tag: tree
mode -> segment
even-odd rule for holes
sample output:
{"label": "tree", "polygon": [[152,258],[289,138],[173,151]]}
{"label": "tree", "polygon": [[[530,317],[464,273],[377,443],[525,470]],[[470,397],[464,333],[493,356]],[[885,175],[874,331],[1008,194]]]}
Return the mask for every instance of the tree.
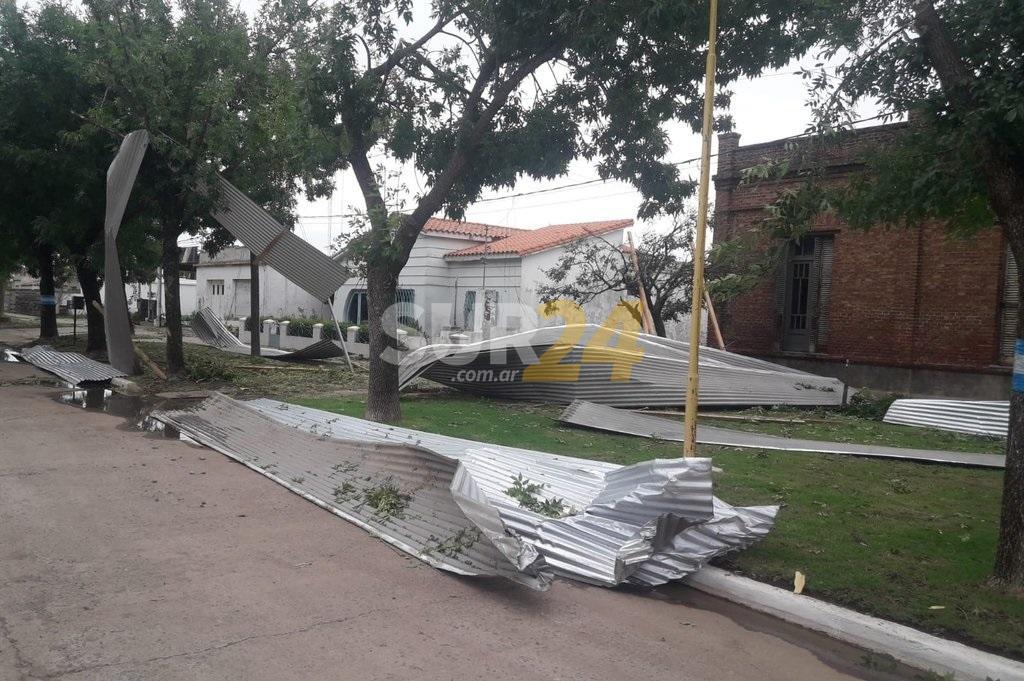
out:
{"label": "tree", "polygon": [[150,132],[151,144],[132,200],[155,218],[154,234],[161,242],[161,260],[166,291],[167,352],[168,372],[177,373],[184,369],[180,306],[178,238],[184,233],[204,235],[207,249],[213,251],[235,240],[208,216],[218,199],[212,189],[218,171],[278,218],[289,224],[300,177],[312,192],[324,191],[323,175],[311,172],[310,154],[316,154],[316,145],[306,136],[301,114],[304,108],[297,95],[291,40],[308,19],[308,13],[279,2],[266,4],[250,28],[245,16],[228,0],[87,0],[97,51],[93,73],[106,87],[109,95],[96,102],[88,116],[99,125],[123,133],[143,127]]}
{"label": "tree", "polygon": [[[19,10],[11,0],[0,1],[0,99],[6,103],[0,112],[0,168],[5,179],[0,191],[0,223],[6,224],[5,258],[11,266],[20,260],[40,275],[40,294],[45,297],[55,296],[55,270],[66,264],[76,269],[87,299],[99,301],[99,282],[89,254],[102,232],[103,172],[112,147],[106,134],[85,123],[80,116],[103,91],[85,77],[83,52],[86,48],[84,27],[80,19],[61,4],[45,3],[33,11]],[[88,351],[101,352],[105,346],[100,314],[89,305]],[[41,307],[41,338],[57,336],[55,305]]]}
{"label": "tree", "polygon": [[[832,133],[850,122],[854,105],[867,98],[878,100],[886,116],[911,113],[910,131],[896,145],[876,151],[863,178],[845,187],[830,186],[813,167],[802,169],[809,179],[804,187],[781,197],[772,207],[772,222],[800,224],[821,210],[835,210],[853,226],[912,224],[931,217],[944,220],[952,230],[965,234],[998,226],[1018,262],[1024,262],[1024,4],[1007,0],[899,0],[834,0],[818,3],[821,11],[808,13],[801,27],[822,37],[822,62],[841,59],[833,74],[824,67],[807,72],[818,131]],[[1013,589],[1024,590],[1024,392],[1012,392],[999,542],[993,581]],[[1024,338],[1024,300],[1018,314],[1017,338]],[[1019,284],[1024,289],[1023,267]]]}
{"label": "tree", "polygon": [[[339,150],[331,169],[352,168],[364,199],[368,226],[364,252],[367,269],[371,376],[365,416],[390,423],[399,419],[394,302],[398,277],[426,220],[440,212],[457,219],[484,190],[513,186],[518,177],[551,178],[564,173],[573,158],[594,159],[602,176],[630,181],[645,193],[641,217],[678,212],[694,186],[664,159],[670,144],[664,124],[677,119],[699,128],[707,19],[704,1],[620,0],[598,3],[575,0],[435,0],[428,17],[416,16],[411,0],[349,0],[336,4],[324,17],[305,63],[311,111]],[[782,63],[814,40],[812,35],[791,30],[799,5],[781,0],[738,0],[722,16],[719,77],[722,84]],[[370,161],[382,155],[413,166],[427,184],[405,212],[386,201],[384,172]]]}
{"label": "tree", "polygon": [[[554,266],[544,272],[550,282],[538,286],[538,293],[544,303],[566,298],[582,305],[606,294],[617,293],[638,323],[642,325],[641,314],[638,305],[628,302],[625,298],[638,296],[637,273],[626,245],[616,245],[601,237],[575,241],[567,246],[564,254]],[[676,220],[669,231],[661,234],[651,231],[643,235],[636,247],[640,276],[657,335],[665,336],[665,322],[675,321],[689,312],[692,292],[694,215],[689,213],[686,220]]]}

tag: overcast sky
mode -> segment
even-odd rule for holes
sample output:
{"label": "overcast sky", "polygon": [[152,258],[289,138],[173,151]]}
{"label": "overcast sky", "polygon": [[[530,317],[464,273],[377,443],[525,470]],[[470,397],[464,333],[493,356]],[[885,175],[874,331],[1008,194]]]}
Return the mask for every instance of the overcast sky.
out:
{"label": "overcast sky", "polygon": [[[618,182],[596,183],[573,188],[553,189],[569,184],[597,178],[599,174],[590,162],[578,161],[572,164],[567,175],[550,181],[521,180],[514,189],[487,194],[467,211],[466,220],[523,228],[534,228],[560,223],[626,218],[635,218],[640,202],[639,194],[627,184]],[[740,144],[763,142],[802,133],[811,121],[806,104],[806,86],[799,74],[796,62],[784,69],[734,84],[731,110],[735,131],[741,135]],[[326,248],[348,225],[346,214],[363,209],[363,203],[351,171],[338,175],[336,192],[332,198],[311,202],[301,201],[298,210],[298,233],[319,247]],[[700,156],[700,136],[683,126],[675,126],[669,160],[677,162]],[[695,179],[699,176],[699,161],[693,161],[682,166],[683,173]],[[415,174],[407,171],[404,176],[412,193],[418,192]],[[858,118],[870,117],[876,113],[870,106],[858,111]],[[511,195],[538,190],[555,189],[532,195],[515,197]],[[658,224],[638,224],[639,230],[658,228]],[[715,171],[716,159],[712,157],[712,175]],[[717,151],[717,140],[713,152]]]}

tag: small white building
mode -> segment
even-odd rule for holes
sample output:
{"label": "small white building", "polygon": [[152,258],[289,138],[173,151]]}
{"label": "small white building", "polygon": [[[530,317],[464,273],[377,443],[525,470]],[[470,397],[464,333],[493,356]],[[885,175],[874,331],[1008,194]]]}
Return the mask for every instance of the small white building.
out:
{"label": "small white building", "polygon": [[[585,239],[601,239],[620,247],[634,221],[627,219],[557,225],[529,230],[435,218],[430,218],[421,232],[399,277],[398,306],[399,324],[418,328],[431,341],[447,341],[452,333],[462,333],[472,340],[499,336],[548,325],[564,323],[562,319],[547,319],[542,315],[538,287],[547,281],[544,271],[553,267],[564,254],[566,244]],[[367,318],[366,283],[359,279],[349,279],[335,298],[335,312],[343,326],[364,323]],[[618,301],[616,296],[583,306],[589,321],[600,322]]]}
{"label": "small white building", "polygon": [[[197,308],[210,307],[221,319],[235,319],[249,316],[251,283],[250,254],[248,249],[238,246],[232,246],[224,249],[212,257],[203,252],[195,266]],[[266,264],[260,264],[259,269],[259,288],[261,316],[277,317],[324,317],[330,314],[328,307],[291,282]]]}
{"label": "small white building", "polygon": [[[434,218],[424,226],[400,275],[397,301],[399,322],[413,334],[422,334],[427,340],[448,342],[452,333],[462,333],[472,340],[503,335],[564,322],[561,318],[544,318],[537,288],[548,280],[545,274],[564,255],[567,244],[584,239],[602,239],[615,246],[622,246],[633,220],[627,219],[548,226],[531,230]],[[249,252],[245,247],[228,247],[212,258],[203,252],[195,266],[197,307],[209,307],[224,320],[250,316],[250,275]],[[330,318],[330,309],[266,265],[260,265],[260,303],[262,317],[307,317]],[[334,312],[342,327],[364,323],[368,317],[366,281],[357,277],[347,281],[335,295]],[[601,322],[618,301],[618,296],[610,294],[584,306],[588,321]]]}

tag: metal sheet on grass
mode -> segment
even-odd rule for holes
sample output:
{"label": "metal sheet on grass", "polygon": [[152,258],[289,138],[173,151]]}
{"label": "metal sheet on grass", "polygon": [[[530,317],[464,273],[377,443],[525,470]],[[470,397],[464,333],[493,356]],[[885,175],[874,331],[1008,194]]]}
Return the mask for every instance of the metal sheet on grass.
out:
{"label": "metal sheet on grass", "polygon": [[284,426],[241,402],[217,394],[190,409],[153,413],[155,419],[172,425],[191,438],[238,461],[413,556],[437,568],[465,575],[499,575],[543,590],[550,583],[550,574],[534,548],[508,534],[496,510],[487,503],[472,477],[458,461],[410,444],[375,443],[321,437]]}
{"label": "metal sheet on grass", "polygon": [[127,374],[109,365],[94,360],[77,353],[56,351],[50,346],[40,345],[23,349],[20,354],[25,360],[39,368],[54,374],[73,385],[92,382],[104,382]]}
{"label": "metal sheet on grass", "polygon": [[[193,317],[191,325],[195,335],[206,344],[237,354],[249,354],[250,348],[239,340],[216,315],[210,308],[202,308]],[[331,359],[345,356],[344,350],[335,341],[323,339],[295,351],[284,351],[274,348],[261,348],[261,357],[283,361],[314,361]]]}
{"label": "metal sheet on grass", "polygon": [[[567,404],[579,399],[615,406],[673,406],[685,403],[685,380],[689,355],[687,344],[644,334],[609,329],[591,324],[543,328],[468,345],[431,345],[409,352],[400,366],[400,385],[404,386],[419,376],[448,386],[483,396]],[[843,384],[837,379],[819,376],[723,351],[702,347],[700,395],[701,404],[723,406],[776,405],[839,405],[843,398]]]}
{"label": "metal sheet on grass", "polygon": [[[508,528],[525,541],[535,546],[555,573],[568,578],[606,586],[627,582],[651,586],[680,578],[701,567],[715,555],[747,546],[763,537],[771,527],[778,507],[734,507],[713,496],[709,459],[659,460],[623,467],[614,464],[480,442],[391,426],[277,401],[262,399],[246,403],[270,418],[301,431],[323,437],[410,444],[423,447],[461,461]],[[522,507],[508,492],[516,475],[543,486],[542,498],[559,498],[570,513],[566,518],[549,518]]]}
{"label": "metal sheet on grass", "polygon": [[892,403],[886,413],[883,420],[889,423],[1005,438],[1009,428],[1009,401],[979,401],[936,399],[899,399]]}
{"label": "metal sheet on grass", "polygon": [[[994,468],[1005,468],[1005,457],[1001,455],[904,448],[790,438],[702,425],[698,425],[697,439],[698,443],[733,447],[819,453],[905,460]],[[574,425],[609,432],[680,442],[684,440],[684,429],[681,421],[619,409],[589,402],[576,401],[569,405],[560,416],[560,421]]]}

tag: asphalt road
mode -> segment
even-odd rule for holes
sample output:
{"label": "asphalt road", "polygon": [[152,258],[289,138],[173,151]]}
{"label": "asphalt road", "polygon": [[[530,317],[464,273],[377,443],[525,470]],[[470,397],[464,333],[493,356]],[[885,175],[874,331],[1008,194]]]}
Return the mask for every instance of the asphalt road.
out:
{"label": "asphalt road", "polygon": [[879,678],[875,665],[864,665],[861,651],[678,586],[644,593],[556,582],[548,593],[536,593],[508,582],[454,577],[425,566],[218,453],[138,431],[121,417],[57,403],[58,387],[33,382],[42,374],[24,365],[0,363],[0,680],[265,679],[423,679],[736,680]]}

